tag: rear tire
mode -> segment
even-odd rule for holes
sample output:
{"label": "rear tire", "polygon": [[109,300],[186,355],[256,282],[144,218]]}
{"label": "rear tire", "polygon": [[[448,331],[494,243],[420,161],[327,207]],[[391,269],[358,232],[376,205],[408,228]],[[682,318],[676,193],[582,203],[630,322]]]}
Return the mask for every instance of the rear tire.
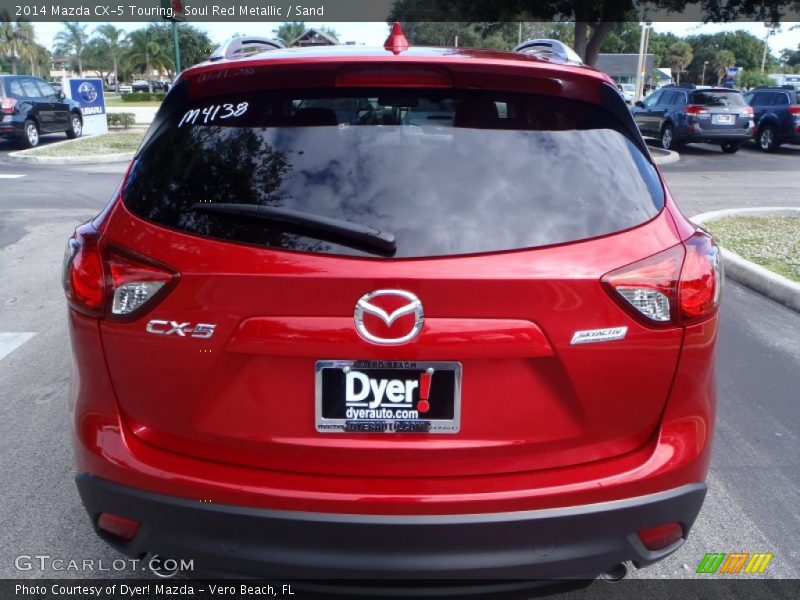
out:
{"label": "rear tire", "polygon": [[40,139],[39,128],[35,121],[28,119],[24,123],[22,136],[19,139],[21,146],[25,148],[33,148],[38,146]]}
{"label": "rear tire", "polygon": [[776,131],[774,127],[770,125],[766,125],[761,128],[758,134],[757,141],[758,146],[762,151],[769,152],[774,152],[779,148],[780,144],[778,141]]}
{"label": "rear tire", "polygon": [[675,132],[674,128],[671,124],[667,124],[662,128],[661,133],[660,140],[662,148],[666,150],[674,150],[676,145],[675,136]]}
{"label": "rear tire", "polygon": [[731,154],[736,153],[741,147],[742,143],[740,142],[726,142],[720,145],[724,153]]}
{"label": "rear tire", "polygon": [[66,130],[66,134],[67,138],[72,139],[79,138],[82,134],[82,120],[81,116],[76,113],[72,113],[70,116],[70,124],[69,129]]}

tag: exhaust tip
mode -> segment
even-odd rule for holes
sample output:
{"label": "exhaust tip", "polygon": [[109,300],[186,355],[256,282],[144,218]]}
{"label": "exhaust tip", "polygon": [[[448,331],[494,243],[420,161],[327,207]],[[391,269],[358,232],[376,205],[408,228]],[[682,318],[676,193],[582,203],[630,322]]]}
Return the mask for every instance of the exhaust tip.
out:
{"label": "exhaust tip", "polygon": [[615,583],[620,581],[625,578],[628,572],[628,569],[625,563],[620,563],[600,574],[599,578],[609,583]]}

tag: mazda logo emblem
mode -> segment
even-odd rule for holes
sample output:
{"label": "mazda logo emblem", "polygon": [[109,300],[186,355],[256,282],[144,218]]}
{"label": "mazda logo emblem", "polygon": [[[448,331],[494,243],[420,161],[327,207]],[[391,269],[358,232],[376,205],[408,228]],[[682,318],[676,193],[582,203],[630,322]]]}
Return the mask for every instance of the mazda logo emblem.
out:
{"label": "mazda logo emblem", "polygon": [[[355,308],[354,317],[356,331],[363,339],[376,344],[400,344],[410,341],[418,336],[423,326],[424,318],[422,303],[415,295],[407,291],[387,289],[374,291],[364,295],[358,301]],[[383,337],[369,331],[365,323],[365,318],[367,314],[377,317],[385,324],[387,329],[391,329],[394,323],[402,317],[413,314],[414,318],[413,324],[410,328],[404,323],[402,329],[397,337]],[[403,304],[391,311],[380,306],[388,304],[396,306],[399,300]]]}

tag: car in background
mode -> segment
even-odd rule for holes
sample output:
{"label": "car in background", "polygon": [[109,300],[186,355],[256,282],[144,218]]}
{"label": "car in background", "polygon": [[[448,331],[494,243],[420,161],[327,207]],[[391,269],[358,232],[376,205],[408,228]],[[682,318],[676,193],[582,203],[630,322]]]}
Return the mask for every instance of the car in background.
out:
{"label": "car in background", "polygon": [[754,134],[753,110],[745,101],[741,91],[724,88],[667,85],[657,90],[645,99],[636,103],[631,112],[642,135],[659,139],[662,147],[668,150],[690,143],[704,143],[719,144],[724,153],[734,153]]}
{"label": "car in background", "polygon": [[[104,540],[127,555],[193,559],[197,572],[292,579],[529,579],[622,577],[627,560],[646,567],[681,548],[704,501],[716,402],[714,362],[722,272],[714,239],[680,213],[610,76],[575,61],[555,40],[530,40],[513,52],[451,48],[412,48],[396,23],[384,47],[315,47],[238,52],[253,37],[235,39],[177,77],[119,189],[99,216],[78,228],[67,244],[63,271],[75,368],[71,396],[77,486],[93,528]],[[219,73],[248,73],[231,82]]]}
{"label": "car in background", "polygon": [[122,93],[130,93],[134,90],[130,84],[120,84],[119,87],[119,92]]}
{"label": "car in background", "polygon": [[783,143],[794,144],[800,144],[800,91],[791,85],[780,87],[765,87],[755,88],[747,92],[744,97],[748,104],[753,108],[756,132],[754,137],[759,148],[766,152],[775,152]]}
{"label": "car in background", "polygon": [[620,93],[623,98],[627,104],[632,105],[634,101],[635,95],[635,85],[628,83],[622,83],[617,86]]}
{"label": "car in background", "polygon": [[132,92],[149,92],[151,88],[149,82],[145,80],[135,80],[132,84]]}
{"label": "car in background", "polygon": [[83,124],[82,114],[79,105],[54,88],[51,84],[39,78],[21,75],[0,75],[0,137],[13,140],[23,147],[32,148],[39,144],[41,134],[65,132],[68,138],[73,139],[81,136]]}

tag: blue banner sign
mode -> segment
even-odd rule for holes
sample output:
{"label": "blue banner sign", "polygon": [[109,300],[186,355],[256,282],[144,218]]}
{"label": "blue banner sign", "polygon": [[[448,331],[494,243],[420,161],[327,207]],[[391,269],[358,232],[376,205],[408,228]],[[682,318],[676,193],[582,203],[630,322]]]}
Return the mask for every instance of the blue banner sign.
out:
{"label": "blue banner sign", "polygon": [[69,80],[70,90],[70,97],[80,105],[82,112],[84,116],[101,115],[106,113],[102,80],[98,78],[86,79],[74,78]]}

